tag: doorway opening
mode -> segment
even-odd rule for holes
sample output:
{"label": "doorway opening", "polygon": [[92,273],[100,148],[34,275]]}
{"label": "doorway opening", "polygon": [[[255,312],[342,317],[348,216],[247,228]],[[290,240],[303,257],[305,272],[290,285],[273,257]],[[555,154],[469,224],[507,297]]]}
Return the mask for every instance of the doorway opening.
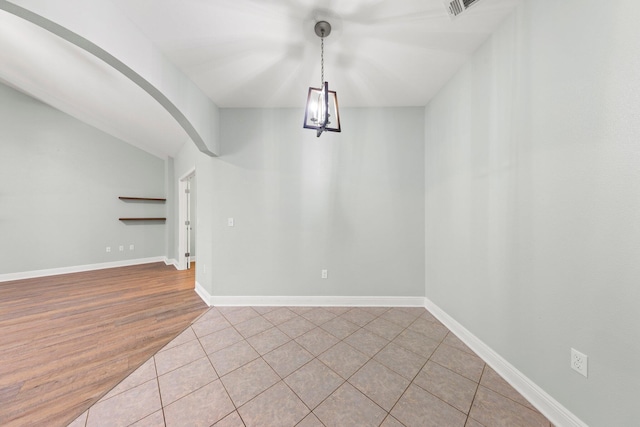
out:
{"label": "doorway opening", "polygon": [[197,227],[196,212],[197,195],[196,186],[196,177],[195,168],[193,168],[179,179],[178,210],[179,208],[178,221],[178,269],[181,270],[191,269],[196,256],[196,225]]}

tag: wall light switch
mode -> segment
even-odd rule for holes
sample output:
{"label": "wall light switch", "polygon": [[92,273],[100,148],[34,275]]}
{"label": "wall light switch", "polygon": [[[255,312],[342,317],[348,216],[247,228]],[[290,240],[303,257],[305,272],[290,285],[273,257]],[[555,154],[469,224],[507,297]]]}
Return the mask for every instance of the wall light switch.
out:
{"label": "wall light switch", "polygon": [[234,225],[234,218],[228,218],[228,220],[227,224],[229,227],[233,227]]}

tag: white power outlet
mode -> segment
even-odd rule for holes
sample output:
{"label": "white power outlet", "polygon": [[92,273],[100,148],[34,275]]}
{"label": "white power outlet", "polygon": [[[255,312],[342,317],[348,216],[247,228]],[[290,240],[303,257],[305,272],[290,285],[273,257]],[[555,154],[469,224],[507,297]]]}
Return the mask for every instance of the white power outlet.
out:
{"label": "white power outlet", "polygon": [[119,246],[119,250],[120,252],[124,251],[124,246],[122,245]]}
{"label": "white power outlet", "polygon": [[111,252],[111,247],[107,246],[106,249],[106,251],[107,253]]}
{"label": "white power outlet", "polygon": [[323,279],[327,279],[328,277],[328,271],[327,269],[323,269],[322,271],[321,269],[321,278]]}
{"label": "white power outlet", "polygon": [[129,250],[132,251],[136,248],[135,247],[134,244],[130,244],[129,246]]}
{"label": "white power outlet", "polygon": [[571,368],[579,373],[585,377],[589,376],[588,375],[588,356],[572,348],[571,349]]}

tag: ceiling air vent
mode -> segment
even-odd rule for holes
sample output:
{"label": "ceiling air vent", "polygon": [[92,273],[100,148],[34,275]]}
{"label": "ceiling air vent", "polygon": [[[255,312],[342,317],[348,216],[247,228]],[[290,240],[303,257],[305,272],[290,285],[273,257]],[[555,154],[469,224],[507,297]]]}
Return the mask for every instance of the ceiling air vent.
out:
{"label": "ceiling air vent", "polygon": [[459,15],[465,11],[470,7],[479,2],[481,0],[444,0],[447,10],[449,15],[452,19]]}

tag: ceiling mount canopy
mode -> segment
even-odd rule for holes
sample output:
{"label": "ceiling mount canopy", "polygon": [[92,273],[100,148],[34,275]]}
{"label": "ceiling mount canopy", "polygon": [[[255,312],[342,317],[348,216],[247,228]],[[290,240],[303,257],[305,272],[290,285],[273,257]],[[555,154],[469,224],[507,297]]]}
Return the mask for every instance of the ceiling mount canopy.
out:
{"label": "ceiling mount canopy", "polygon": [[321,84],[319,88],[310,87],[308,93],[307,101],[305,111],[304,128],[316,129],[318,138],[324,131],[341,132],[337,95],[335,91],[329,91],[328,84],[324,79],[324,38],[330,35],[331,31],[331,25],[326,21],[317,21],[314,28],[316,34],[321,40]]}
{"label": "ceiling mount canopy", "polygon": [[322,38],[327,37],[330,35],[332,29],[330,24],[326,21],[320,21],[315,24],[314,30],[317,36]]}

